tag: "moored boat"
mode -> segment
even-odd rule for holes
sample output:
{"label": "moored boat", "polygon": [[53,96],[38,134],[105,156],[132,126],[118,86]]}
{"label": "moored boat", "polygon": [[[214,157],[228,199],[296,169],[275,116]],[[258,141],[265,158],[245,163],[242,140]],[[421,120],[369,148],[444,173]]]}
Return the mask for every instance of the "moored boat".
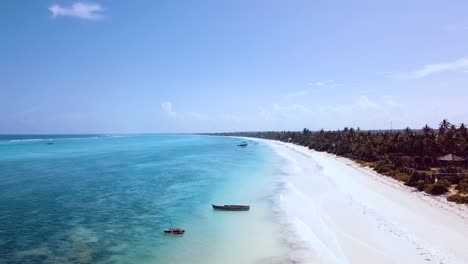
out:
{"label": "moored boat", "polygon": [[248,143],[246,142],[241,142],[241,143],[236,146],[238,146],[244,148],[248,146]]}
{"label": "moored boat", "polygon": [[170,229],[166,229],[165,228],[164,233],[169,234],[184,234],[185,232],[185,230],[180,228],[168,228]]}
{"label": "moored boat", "polygon": [[250,205],[216,205],[212,204],[213,209],[216,210],[236,211],[247,211],[250,209]]}

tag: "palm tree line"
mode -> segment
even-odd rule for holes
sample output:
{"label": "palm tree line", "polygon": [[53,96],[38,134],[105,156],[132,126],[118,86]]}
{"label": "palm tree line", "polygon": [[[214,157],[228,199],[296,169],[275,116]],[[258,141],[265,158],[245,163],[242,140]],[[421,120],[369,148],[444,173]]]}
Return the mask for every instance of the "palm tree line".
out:
{"label": "palm tree line", "polygon": [[[452,164],[440,164],[436,158],[448,154],[452,154],[462,157],[468,157],[468,130],[466,124],[455,125],[444,119],[436,130],[426,125],[421,129],[415,130],[408,128],[401,130],[391,130],[369,131],[345,127],[343,130],[329,131],[322,130],[318,131],[312,131],[306,128],[301,131],[281,131],[222,133],[216,135],[252,137],[282,141],[301,145],[319,151],[323,151],[352,159],[364,165],[371,166],[378,172],[405,182],[406,185],[415,187],[419,190],[437,195],[451,191],[453,195],[448,199],[457,202],[468,203],[468,179],[466,167],[466,163]],[[442,173],[446,173],[446,177],[442,178],[433,177]]]}

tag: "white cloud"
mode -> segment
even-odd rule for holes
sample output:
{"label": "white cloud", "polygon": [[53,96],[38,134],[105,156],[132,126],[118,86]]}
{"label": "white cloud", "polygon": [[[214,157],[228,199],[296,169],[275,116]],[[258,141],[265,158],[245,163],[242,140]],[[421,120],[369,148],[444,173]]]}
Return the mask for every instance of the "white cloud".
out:
{"label": "white cloud", "polygon": [[300,104],[282,105],[277,104],[273,104],[273,109],[275,113],[284,118],[288,118],[297,117],[300,115],[308,115],[313,114],[313,111],[312,111],[305,106]]}
{"label": "white cloud", "polygon": [[56,4],[49,7],[49,11],[52,13],[52,17],[55,18],[63,16],[64,17],[71,17],[95,21],[103,18],[102,13],[105,9],[101,5],[97,3],[85,2],[76,2],[69,6],[63,6]]}
{"label": "white cloud", "polygon": [[371,97],[363,96],[359,96],[349,103],[345,102],[341,104],[325,104],[318,106],[319,108],[316,120],[313,124],[323,126],[329,129],[340,129],[346,126],[349,127],[358,127],[366,129],[383,129],[387,128],[393,119],[394,124],[401,124],[406,117],[407,111],[405,106],[397,102],[390,96]]}
{"label": "white cloud", "polygon": [[290,99],[298,97],[305,96],[309,94],[309,91],[304,89],[305,90],[301,90],[288,93],[285,95],[285,99]]}
{"label": "white cloud", "polygon": [[306,96],[314,92],[316,92],[337,87],[342,85],[338,83],[334,80],[330,79],[328,80],[317,81],[313,82],[307,83],[308,86],[313,86],[313,88],[298,90],[299,91],[294,91],[287,93],[284,97],[284,99],[288,99],[287,100],[304,96]]}
{"label": "white cloud", "polygon": [[240,123],[246,121],[248,118],[244,116],[236,114],[225,114],[221,116],[223,117],[221,118],[224,118],[229,121],[232,121]]}
{"label": "white cloud", "polygon": [[445,72],[458,71],[464,71],[468,70],[468,58],[460,58],[460,59],[450,62],[431,64],[425,65],[419,69],[408,74],[404,74],[396,75],[397,78],[410,79],[418,79],[426,77],[433,74]]}
{"label": "white cloud", "polygon": [[271,112],[266,109],[265,107],[259,106],[257,110],[258,110],[258,113],[261,119],[267,120],[271,120],[272,118]]}
{"label": "white cloud", "polygon": [[335,80],[325,80],[323,81],[317,81],[313,83],[309,83],[309,85],[318,86],[316,87],[330,86],[334,86],[335,84]]}
{"label": "white cloud", "polygon": [[203,113],[192,111],[187,111],[177,105],[170,101],[165,101],[160,103],[160,115],[157,116],[159,122],[158,125],[158,129],[165,132],[207,132],[211,131],[214,132],[217,130],[216,126],[227,125],[224,123],[220,122],[220,118]]}
{"label": "white cloud", "polygon": [[372,109],[379,108],[380,106],[379,104],[373,101],[369,100],[370,99],[366,96],[360,96],[357,101],[355,105],[360,108],[363,109]]}
{"label": "white cloud", "polygon": [[196,112],[188,112],[187,115],[192,118],[197,119],[205,119],[206,117],[206,116],[200,113]]}
{"label": "white cloud", "polygon": [[371,113],[373,114],[392,109],[399,109],[404,106],[394,101],[394,99],[390,96],[387,95],[380,98],[371,100],[368,96],[359,96],[353,103],[344,105],[329,105],[324,108],[322,106],[322,111],[330,110],[334,112],[341,113],[353,113],[358,112]]}
{"label": "white cloud", "polygon": [[191,111],[189,112],[185,112],[177,111],[177,113],[174,109],[174,105],[170,101],[166,101],[161,103],[161,109],[164,114],[168,117],[175,118],[180,121],[187,120],[203,120],[207,119],[207,116],[203,114],[196,112]]}
{"label": "white cloud", "polygon": [[161,103],[161,108],[164,113],[165,114],[170,117],[172,117],[176,116],[176,112],[173,109],[172,103],[168,101]]}
{"label": "white cloud", "polygon": [[186,131],[195,132],[218,131],[247,131],[270,130],[299,130],[305,127],[314,130],[323,129],[340,129],[344,127],[360,127],[364,129],[376,129],[389,127],[390,122],[393,121],[394,127],[404,127],[407,111],[407,107],[389,95],[370,96],[358,95],[344,100],[323,100],[300,103],[286,102],[272,103],[259,106],[253,109],[241,109],[237,112],[233,113],[226,112],[214,113],[206,115],[180,109],[169,100],[161,103],[161,114],[167,118],[163,122],[165,131]]}
{"label": "white cloud", "polygon": [[403,106],[403,105],[395,101],[392,96],[385,95],[384,97],[383,95],[383,101],[382,105],[387,107],[394,108],[398,108]]}
{"label": "white cloud", "polygon": [[324,91],[333,89],[344,85],[332,79],[328,79],[330,80],[324,80],[308,83],[308,85],[314,87],[309,90],[311,92],[313,92]]}

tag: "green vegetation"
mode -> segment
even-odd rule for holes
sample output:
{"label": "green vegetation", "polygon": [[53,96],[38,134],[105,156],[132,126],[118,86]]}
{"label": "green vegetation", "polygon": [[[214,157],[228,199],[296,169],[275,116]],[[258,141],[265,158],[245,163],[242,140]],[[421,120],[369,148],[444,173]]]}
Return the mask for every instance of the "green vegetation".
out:
{"label": "green vegetation", "polygon": [[468,194],[468,177],[464,177],[466,178],[461,179],[458,184],[456,188],[460,193],[463,193]]}
{"label": "green vegetation", "polygon": [[[413,187],[417,187],[421,182],[424,183],[431,184],[434,182],[429,179],[433,179],[432,178],[431,176],[430,178],[426,172],[421,172],[413,170],[409,178],[405,181],[405,185]],[[424,184],[422,188],[424,189]]]}
{"label": "green vegetation", "polygon": [[459,204],[465,203],[463,204],[468,204],[468,196],[466,196],[459,194],[455,194],[450,196],[447,198],[448,201],[455,202]]}
{"label": "green vegetation", "polygon": [[448,187],[446,184],[437,182],[436,183],[430,184],[425,185],[424,191],[429,194],[436,195],[440,195],[445,193],[448,192]]}
{"label": "green vegetation", "polygon": [[375,167],[375,163],[373,162],[368,162],[356,159],[353,159],[353,161],[354,161],[363,167],[369,167],[373,168]]}
{"label": "green vegetation", "polygon": [[[403,182],[407,185],[434,195],[447,193],[452,184],[458,192],[468,194],[468,179],[466,167],[466,162],[454,162],[442,163],[436,158],[449,154],[454,154],[461,157],[468,157],[468,130],[465,124],[455,125],[444,119],[436,130],[426,126],[419,130],[406,129],[393,131],[363,131],[358,128],[346,128],[336,131],[312,131],[305,129],[301,132],[288,131],[276,132],[258,132],[224,133],[216,135],[230,135],[278,140],[285,142],[289,142],[307,147],[314,150],[326,152],[352,159],[362,166],[368,166],[382,174]],[[450,198],[451,201],[461,201],[466,198]]]}

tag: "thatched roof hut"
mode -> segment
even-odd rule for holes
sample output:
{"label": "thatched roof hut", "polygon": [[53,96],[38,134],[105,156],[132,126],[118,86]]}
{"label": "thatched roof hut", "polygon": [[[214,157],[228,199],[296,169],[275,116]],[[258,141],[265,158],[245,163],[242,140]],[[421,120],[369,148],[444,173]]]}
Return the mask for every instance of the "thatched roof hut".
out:
{"label": "thatched roof hut", "polygon": [[457,156],[453,154],[447,154],[447,155],[440,157],[437,159],[438,161],[453,162],[464,162],[465,160],[464,158]]}

